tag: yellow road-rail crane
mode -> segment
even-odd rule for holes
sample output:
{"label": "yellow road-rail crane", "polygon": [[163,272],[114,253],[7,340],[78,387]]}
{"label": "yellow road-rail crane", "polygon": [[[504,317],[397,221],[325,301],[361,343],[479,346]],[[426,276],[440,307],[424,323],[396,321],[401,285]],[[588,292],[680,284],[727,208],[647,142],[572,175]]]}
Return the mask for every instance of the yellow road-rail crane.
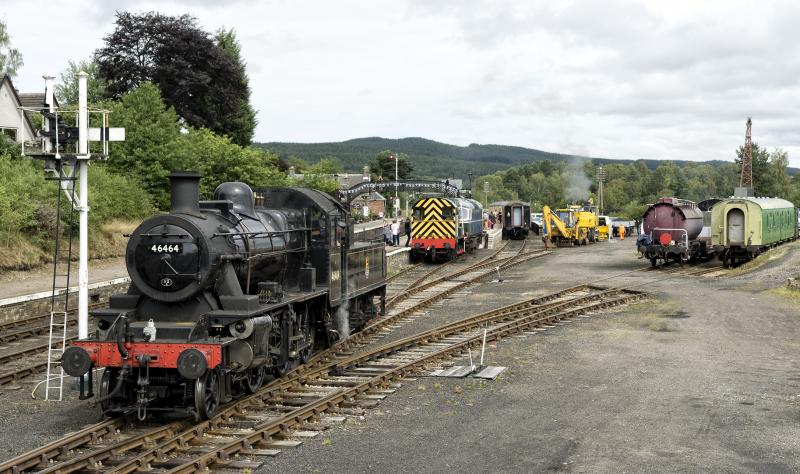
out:
{"label": "yellow road-rail crane", "polygon": [[549,240],[559,246],[572,245],[584,245],[598,241],[598,229],[599,221],[596,207],[590,200],[587,205],[571,205],[563,209],[557,209],[554,213],[548,205],[543,207],[543,218],[546,236]]}

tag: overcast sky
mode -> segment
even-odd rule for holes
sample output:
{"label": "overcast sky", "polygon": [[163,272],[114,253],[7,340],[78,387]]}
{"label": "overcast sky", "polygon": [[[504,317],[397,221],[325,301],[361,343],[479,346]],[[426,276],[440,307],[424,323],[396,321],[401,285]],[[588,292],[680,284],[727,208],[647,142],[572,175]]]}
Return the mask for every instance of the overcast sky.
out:
{"label": "overcast sky", "polygon": [[784,1],[689,0],[651,1],[436,1],[432,0],[350,1],[77,1],[1,0],[0,16],[8,25],[13,44],[23,53],[25,65],[14,82],[22,92],[43,89],[42,74],[63,72],[68,59],[87,59],[113,28],[114,10],[159,11],[169,14],[191,13],[206,31],[234,27],[241,42],[253,91],[252,102],[258,113],[257,141],[335,141],[366,136],[399,137],[418,136],[454,144],[487,143],[523,146],[558,152],[602,157],[707,160],[732,160],[736,146],[743,144],[746,118],[752,115],[754,141],[770,148],[788,149],[792,167],[800,164],[800,2]]}

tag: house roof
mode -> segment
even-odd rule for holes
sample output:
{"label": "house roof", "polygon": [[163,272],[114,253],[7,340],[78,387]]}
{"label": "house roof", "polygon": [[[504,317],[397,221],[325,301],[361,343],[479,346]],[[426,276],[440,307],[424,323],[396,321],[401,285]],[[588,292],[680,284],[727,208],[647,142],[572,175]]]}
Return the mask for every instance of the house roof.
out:
{"label": "house roof", "polygon": [[380,194],[374,191],[373,191],[368,194],[361,195],[353,200],[355,203],[356,201],[360,202],[385,201],[386,199]]}
{"label": "house roof", "polygon": [[[42,92],[43,93],[17,93],[20,100],[20,105],[24,107],[34,108],[41,109],[47,107],[45,100],[46,95]],[[58,100],[54,97],[55,104],[54,105],[58,108]]]}
{"label": "house roof", "polygon": [[[13,85],[13,84],[9,75],[4,73],[2,80],[0,83],[0,88],[8,87],[16,101],[20,106],[24,106],[21,96]],[[27,124],[31,132],[32,137],[35,133],[35,129],[28,113],[25,113],[25,119]],[[44,98],[42,98],[42,102],[44,102]],[[41,95],[44,97],[44,94]]]}

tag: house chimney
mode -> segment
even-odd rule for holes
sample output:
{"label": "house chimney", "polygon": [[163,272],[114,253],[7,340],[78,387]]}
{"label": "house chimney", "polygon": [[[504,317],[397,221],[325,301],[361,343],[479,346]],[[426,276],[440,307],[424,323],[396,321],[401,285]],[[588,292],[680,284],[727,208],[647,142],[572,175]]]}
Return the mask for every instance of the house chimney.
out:
{"label": "house chimney", "polygon": [[364,165],[363,170],[363,174],[362,181],[367,182],[371,181],[370,180],[370,176],[369,167],[368,165]]}
{"label": "house chimney", "polygon": [[45,105],[47,106],[50,113],[54,112],[55,107],[54,94],[54,76],[44,75],[43,78],[45,81]]}
{"label": "house chimney", "polygon": [[188,214],[195,213],[199,213],[199,185],[201,176],[198,172],[192,171],[173,171],[170,175],[171,204],[170,213],[184,213]]}

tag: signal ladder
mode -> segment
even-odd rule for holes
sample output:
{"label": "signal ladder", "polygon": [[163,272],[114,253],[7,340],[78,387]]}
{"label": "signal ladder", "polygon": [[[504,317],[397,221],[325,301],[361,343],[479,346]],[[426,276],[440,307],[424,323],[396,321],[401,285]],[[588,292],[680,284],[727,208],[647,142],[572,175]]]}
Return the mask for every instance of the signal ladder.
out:
{"label": "signal ladder", "polygon": [[[60,365],[61,357],[66,347],[70,291],[70,275],[72,256],[72,247],[76,216],[79,205],[75,193],[75,187],[79,177],[78,166],[74,159],[69,163],[56,158],[54,167],[46,167],[46,171],[52,175],[45,178],[58,184],[56,206],[52,292],[50,306],[50,324],[47,357],[47,367],[45,383],[45,400],[55,399],[62,400],[63,394],[64,372]],[[64,196],[69,207],[66,222],[66,236],[62,236],[62,200]],[[62,239],[66,239],[67,243],[66,252],[61,247]],[[64,253],[66,253],[66,261],[61,262]]]}

